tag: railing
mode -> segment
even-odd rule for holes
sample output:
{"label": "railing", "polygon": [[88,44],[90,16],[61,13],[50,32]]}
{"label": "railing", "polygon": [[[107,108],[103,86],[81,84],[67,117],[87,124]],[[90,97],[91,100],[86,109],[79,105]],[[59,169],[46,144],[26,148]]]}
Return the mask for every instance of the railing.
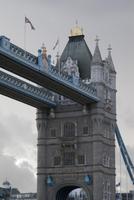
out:
{"label": "railing", "polygon": [[26,51],[21,48],[20,48],[17,46],[11,43],[10,44],[10,51],[17,56],[22,59],[22,58],[31,63],[36,64],[37,64],[37,57],[32,54],[30,54],[30,53]]}
{"label": "railing", "polygon": [[92,86],[90,85],[92,84],[87,84],[83,82],[82,81],[79,77],[79,79],[76,84],[74,81],[73,76],[61,73],[60,73],[56,70],[54,66],[51,66],[48,71],[48,73],[49,73],[55,77],[57,77],[57,79],[59,79],[70,84],[74,87],[79,89],[87,93],[88,94],[92,94],[93,96],[97,96],[97,90]]}
{"label": "railing", "polygon": [[4,36],[0,36],[0,47],[4,49],[6,51],[11,53],[15,56],[17,56],[17,57],[22,59],[28,62],[33,64],[37,64],[37,57],[34,55],[19,47],[10,42],[10,40]]}
{"label": "railing", "polygon": [[51,103],[56,104],[55,101],[55,97],[51,92],[46,90],[47,89],[37,87],[30,84],[24,81],[20,80],[19,79],[8,74],[2,71],[0,71],[0,82],[5,84],[6,85],[10,87],[12,87],[22,92],[26,93],[35,97],[41,100],[44,100],[44,102],[49,101]]}

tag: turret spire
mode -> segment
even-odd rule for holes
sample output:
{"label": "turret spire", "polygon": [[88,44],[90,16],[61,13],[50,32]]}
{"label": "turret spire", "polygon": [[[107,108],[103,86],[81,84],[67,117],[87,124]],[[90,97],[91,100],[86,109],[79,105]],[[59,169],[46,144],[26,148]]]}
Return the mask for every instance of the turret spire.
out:
{"label": "turret spire", "polygon": [[43,58],[47,58],[47,50],[44,43],[43,42],[41,49],[42,47],[42,52]]}
{"label": "turret spire", "polygon": [[95,43],[96,41],[96,45],[98,45],[100,40],[98,36],[96,36]]}
{"label": "turret spire", "polygon": [[97,35],[95,41],[96,41],[96,45],[94,53],[92,60],[92,64],[102,64],[102,60],[101,55],[99,48],[99,39]]}
{"label": "turret spire", "polygon": [[59,73],[60,71],[60,55],[58,51],[56,57],[57,58],[56,65],[58,69]]}
{"label": "turret spire", "polygon": [[74,28],[71,29],[70,34],[71,38],[73,36],[79,36],[83,35],[83,30],[80,26],[79,28],[78,21],[79,20],[76,20],[76,24]]}
{"label": "turret spire", "polygon": [[110,44],[109,44],[108,48],[107,51],[108,49],[108,54],[107,61],[109,65],[111,71],[114,72],[115,72],[115,68],[113,62],[111,54],[112,49]]}

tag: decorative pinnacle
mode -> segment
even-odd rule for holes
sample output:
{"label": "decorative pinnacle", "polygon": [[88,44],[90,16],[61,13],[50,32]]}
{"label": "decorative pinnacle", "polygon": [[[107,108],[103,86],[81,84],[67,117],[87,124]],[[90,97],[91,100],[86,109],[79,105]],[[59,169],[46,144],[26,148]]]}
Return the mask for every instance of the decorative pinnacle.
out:
{"label": "decorative pinnacle", "polygon": [[97,35],[95,41],[97,46],[100,40],[98,36]]}
{"label": "decorative pinnacle", "polygon": [[111,54],[112,49],[110,43],[108,46],[108,49],[107,49],[110,54]]}
{"label": "decorative pinnacle", "polygon": [[42,45],[41,49],[42,47],[42,49],[45,48],[45,44],[43,42]]}
{"label": "decorative pinnacle", "polygon": [[47,51],[44,43],[43,42],[41,49],[42,47],[42,52],[43,56],[45,56],[46,58],[47,52]]}
{"label": "decorative pinnacle", "polygon": [[59,58],[60,56],[59,52],[57,52],[56,57]]}
{"label": "decorative pinnacle", "polygon": [[108,60],[108,62],[112,72],[116,73],[115,70],[115,69],[112,58],[111,53],[111,49],[112,51],[111,45],[108,45],[108,50],[107,48],[108,52],[107,62]]}

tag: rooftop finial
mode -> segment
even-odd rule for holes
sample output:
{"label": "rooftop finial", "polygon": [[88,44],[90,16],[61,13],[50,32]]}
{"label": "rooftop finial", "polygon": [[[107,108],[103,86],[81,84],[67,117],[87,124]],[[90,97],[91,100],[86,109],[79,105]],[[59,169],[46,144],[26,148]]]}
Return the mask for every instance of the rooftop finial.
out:
{"label": "rooftop finial", "polygon": [[95,40],[97,46],[100,40],[98,36],[96,34],[96,39]]}
{"label": "rooftop finial", "polygon": [[112,49],[110,44],[109,43],[108,47],[107,51],[108,49],[108,55],[107,60],[109,65],[112,72],[115,72],[115,68],[113,62],[111,54]]}
{"label": "rooftop finial", "polygon": [[99,38],[97,35],[95,40],[96,44],[96,45],[94,53],[92,60],[92,64],[100,64],[101,66],[102,62],[101,53],[100,54],[99,45],[98,44],[100,39]]}
{"label": "rooftop finial", "polygon": [[76,24],[74,28],[71,29],[70,34],[72,36],[78,36],[83,35],[83,29],[82,28],[78,26],[78,20],[76,20]]}
{"label": "rooftop finial", "polygon": [[76,18],[76,26],[78,26],[78,20]]}
{"label": "rooftop finial", "polygon": [[56,57],[59,58],[60,56],[59,51],[57,51]]}
{"label": "rooftop finial", "polygon": [[42,50],[45,46],[44,42],[43,41],[41,49],[42,47]]}
{"label": "rooftop finial", "polygon": [[59,73],[60,71],[60,55],[58,51],[56,56],[57,58],[57,63],[56,64],[58,68]]}
{"label": "rooftop finial", "polygon": [[41,49],[42,47],[42,53],[43,57],[47,57],[47,51],[44,43],[43,42]]}

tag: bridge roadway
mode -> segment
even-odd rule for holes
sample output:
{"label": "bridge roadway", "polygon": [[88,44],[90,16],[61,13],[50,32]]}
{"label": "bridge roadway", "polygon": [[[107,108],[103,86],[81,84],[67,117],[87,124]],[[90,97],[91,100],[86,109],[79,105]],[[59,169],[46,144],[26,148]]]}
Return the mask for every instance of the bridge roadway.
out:
{"label": "bridge roadway", "polygon": [[79,85],[74,83],[70,78],[69,76],[65,76],[61,74],[57,73],[54,67],[50,66],[49,71],[42,70],[40,66],[38,64],[38,58],[28,52],[27,52],[22,49],[11,43],[9,42],[11,41],[4,36],[0,36],[0,67],[1,67],[7,70],[27,79],[52,91],[60,94],[72,100],[82,104],[86,104],[90,103],[97,102],[100,100],[97,96],[96,91],[91,85],[87,85],[85,84],[81,81],[79,81]]}
{"label": "bridge roadway", "polygon": [[0,71],[0,94],[4,95],[11,98],[27,104],[40,109],[41,108],[51,107],[50,108],[57,106],[55,101],[54,96],[51,92],[46,90],[46,89],[39,87],[41,88],[32,85],[15,77],[8,74],[2,71]]}

